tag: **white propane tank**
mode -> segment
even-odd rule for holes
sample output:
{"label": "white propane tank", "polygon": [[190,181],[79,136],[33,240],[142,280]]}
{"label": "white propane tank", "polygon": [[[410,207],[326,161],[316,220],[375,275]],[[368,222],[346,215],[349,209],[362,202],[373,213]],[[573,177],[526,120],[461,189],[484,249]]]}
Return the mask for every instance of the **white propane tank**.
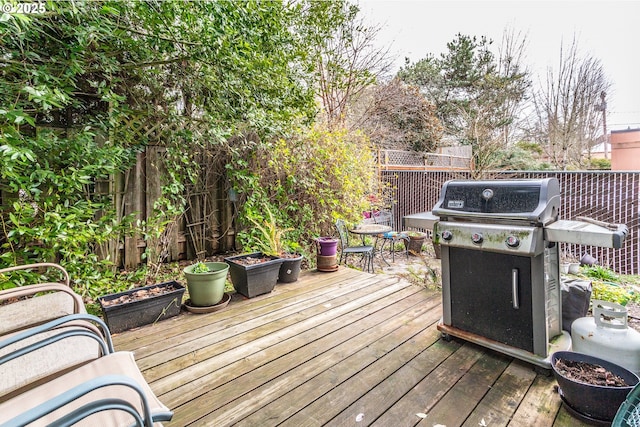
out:
{"label": "white propane tank", "polygon": [[626,368],[640,375],[640,332],[628,327],[627,320],[627,311],[625,307],[615,303],[597,300],[593,300],[593,317],[583,317],[575,320],[571,327],[572,351],[598,357]]}

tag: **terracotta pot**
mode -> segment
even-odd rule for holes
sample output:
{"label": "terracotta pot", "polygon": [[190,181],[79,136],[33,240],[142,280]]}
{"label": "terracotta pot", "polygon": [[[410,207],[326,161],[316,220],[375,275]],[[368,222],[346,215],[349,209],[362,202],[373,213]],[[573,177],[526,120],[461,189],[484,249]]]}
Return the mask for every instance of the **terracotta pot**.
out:
{"label": "terracotta pot", "polygon": [[337,271],[338,267],[337,261],[337,257],[335,254],[331,256],[327,256],[317,255],[317,270],[324,272],[332,272]]}

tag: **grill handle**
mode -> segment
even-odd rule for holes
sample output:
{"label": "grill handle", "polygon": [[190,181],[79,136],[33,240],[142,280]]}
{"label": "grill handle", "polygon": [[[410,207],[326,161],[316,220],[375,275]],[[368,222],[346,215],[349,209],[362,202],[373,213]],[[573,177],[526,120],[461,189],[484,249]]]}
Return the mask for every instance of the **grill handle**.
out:
{"label": "grill handle", "polygon": [[519,286],[518,275],[519,271],[517,268],[513,268],[515,269],[512,269],[512,298],[513,304],[512,304],[514,309],[519,309],[519,300],[518,296],[519,292],[518,293]]}

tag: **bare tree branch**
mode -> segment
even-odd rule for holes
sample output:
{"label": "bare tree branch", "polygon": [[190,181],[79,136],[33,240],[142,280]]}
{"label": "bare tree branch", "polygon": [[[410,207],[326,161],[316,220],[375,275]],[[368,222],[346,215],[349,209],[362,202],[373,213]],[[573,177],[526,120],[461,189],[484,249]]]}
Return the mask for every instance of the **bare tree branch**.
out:
{"label": "bare tree branch", "polygon": [[548,68],[545,81],[534,95],[533,100],[535,115],[535,121],[532,131],[533,136],[545,149],[545,153],[556,168],[565,169],[572,165],[583,166],[584,153],[596,144],[602,118],[598,110],[600,94],[608,91],[611,85],[607,79],[601,61],[589,55],[581,56],[575,37],[569,47],[561,46],[558,71]]}

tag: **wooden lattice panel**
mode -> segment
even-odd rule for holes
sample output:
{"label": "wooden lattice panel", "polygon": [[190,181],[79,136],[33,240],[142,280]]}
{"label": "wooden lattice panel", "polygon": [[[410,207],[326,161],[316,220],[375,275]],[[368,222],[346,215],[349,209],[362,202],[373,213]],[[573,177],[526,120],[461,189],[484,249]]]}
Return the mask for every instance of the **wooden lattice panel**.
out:
{"label": "wooden lattice panel", "polygon": [[180,144],[191,147],[189,155],[194,155],[202,169],[196,188],[189,186],[186,191],[187,208],[181,217],[171,224],[171,232],[161,239],[144,240],[140,235],[125,236],[120,262],[127,268],[138,266],[142,261],[142,255],[145,251],[166,254],[165,261],[200,258],[212,253],[231,249],[234,245],[231,206],[224,187],[226,181],[220,178],[218,171],[224,169],[223,158],[211,154],[218,151],[205,146],[194,144],[191,140],[208,141],[206,134],[212,131],[206,124],[196,119],[182,118],[177,120],[159,116],[135,115],[126,120],[113,136],[146,144],[146,150],[138,155],[136,165],[114,180],[123,183],[116,191],[116,204],[120,218],[133,213],[140,221],[147,221],[152,214],[154,204],[159,198],[167,177],[164,161],[167,152],[166,147],[172,144]]}
{"label": "wooden lattice panel", "polygon": [[446,154],[424,153],[410,151],[392,150],[379,150],[378,155],[378,163],[381,170],[434,170],[447,169],[445,170],[455,169],[468,170],[471,166],[471,159],[467,157],[454,156]]}

